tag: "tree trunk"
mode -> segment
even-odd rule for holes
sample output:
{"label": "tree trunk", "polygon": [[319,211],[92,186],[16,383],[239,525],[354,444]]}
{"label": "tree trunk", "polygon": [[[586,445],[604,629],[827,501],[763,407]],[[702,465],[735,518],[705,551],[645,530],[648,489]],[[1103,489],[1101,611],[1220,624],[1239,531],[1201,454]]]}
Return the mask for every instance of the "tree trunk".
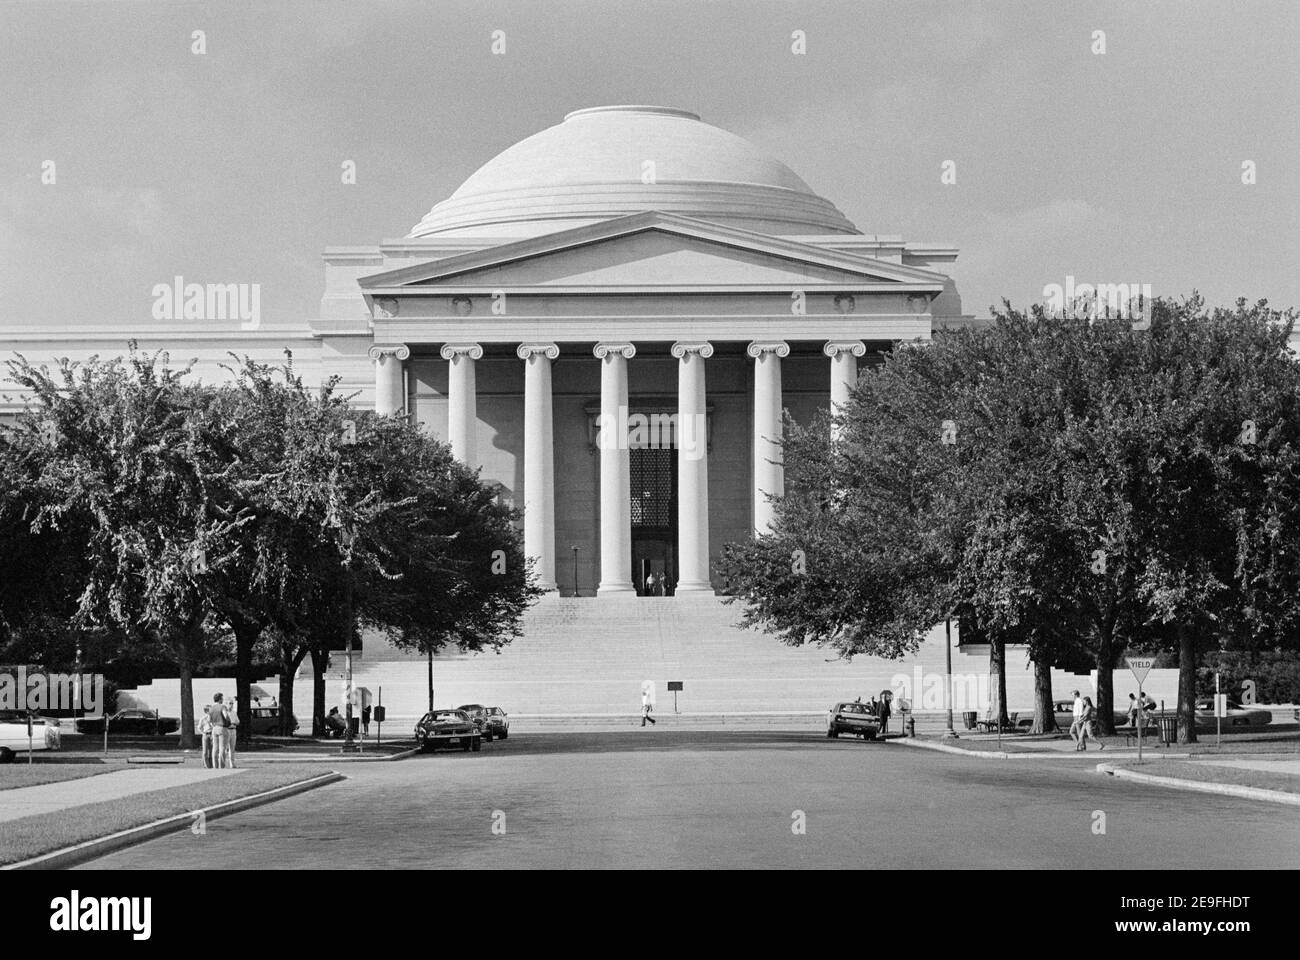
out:
{"label": "tree trunk", "polygon": [[1116,734],[1114,722],[1114,706],[1113,673],[1117,656],[1114,644],[1113,623],[1103,623],[1098,626],[1099,640],[1096,661],[1097,674],[1096,687],[1097,700],[1095,705],[1097,722],[1101,733],[1112,736]]}
{"label": "tree trunk", "polygon": [[313,710],[312,733],[314,737],[325,737],[324,719],[326,711],[326,688],[324,674],[329,662],[329,651],[315,648],[310,651],[311,655],[313,672]]}
{"label": "tree trunk", "polygon": [[196,738],[195,709],[192,684],[195,665],[202,642],[201,619],[198,626],[190,627],[175,646],[180,688],[180,749],[191,750],[198,746]]}
{"label": "tree trunk", "polygon": [[1180,619],[1177,629],[1179,644],[1179,680],[1177,713],[1178,743],[1185,744],[1198,742],[1195,727],[1196,671],[1196,651],[1194,631]]}
{"label": "tree trunk", "polygon": [[989,720],[1005,727],[1010,726],[1006,706],[1006,680],[1005,663],[1006,659],[1005,638],[1000,635],[1000,631],[995,631],[990,634],[990,703]]}
{"label": "tree trunk", "polygon": [[1034,660],[1034,716],[1033,725],[1030,732],[1036,734],[1050,733],[1056,730],[1051,672],[1051,665],[1046,656],[1042,656]]}
{"label": "tree trunk", "polygon": [[251,718],[252,649],[261,633],[261,626],[246,622],[233,624],[236,641],[236,694],[238,719],[237,734],[237,742],[241,747],[250,744],[252,739]]}
{"label": "tree trunk", "polygon": [[299,647],[291,655],[286,648],[281,645],[279,686],[280,734],[287,736],[293,734],[294,680],[298,669],[307,652],[305,647]]}

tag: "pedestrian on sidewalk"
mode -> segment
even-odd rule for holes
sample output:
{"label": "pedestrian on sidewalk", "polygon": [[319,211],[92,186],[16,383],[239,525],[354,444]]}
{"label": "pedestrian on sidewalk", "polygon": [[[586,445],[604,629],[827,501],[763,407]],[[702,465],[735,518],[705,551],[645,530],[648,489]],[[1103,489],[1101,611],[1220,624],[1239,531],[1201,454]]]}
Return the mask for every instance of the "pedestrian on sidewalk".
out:
{"label": "pedestrian on sidewalk", "polygon": [[656,725],[656,721],[651,714],[652,708],[648,691],[643,690],[642,695],[642,728],[646,726],[647,721],[652,725]]}
{"label": "pedestrian on sidewalk", "polygon": [[212,742],[213,768],[223,768],[226,764],[225,750],[226,738],[225,734],[229,719],[229,715],[223,703],[223,693],[217,692],[214,696],[213,701],[206,709],[206,714],[212,728],[211,738]]}
{"label": "pedestrian on sidewalk", "polygon": [[1096,728],[1097,714],[1090,697],[1085,697],[1083,701],[1084,705],[1084,713],[1079,723],[1080,731],[1079,743],[1075,749],[1086,751],[1089,738],[1096,741],[1100,750],[1104,750],[1105,743],[1101,741]]}
{"label": "pedestrian on sidewalk", "polygon": [[213,746],[212,725],[205,709],[201,714],[199,729],[201,736],[203,767],[208,768],[213,768]]}
{"label": "pedestrian on sidewalk", "polygon": [[237,709],[237,701],[232,699],[227,708],[228,723],[225,729],[225,748],[224,757],[228,768],[235,768],[234,760],[237,737],[237,728],[239,724]]}
{"label": "pedestrian on sidewalk", "polygon": [[1084,702],[1078,690],[1073,690],[1072,721],[1069,733],[1076,745],[1076,750],[1079,750],[1080,734],[1080,725],[1081,719],[1084,713]]}

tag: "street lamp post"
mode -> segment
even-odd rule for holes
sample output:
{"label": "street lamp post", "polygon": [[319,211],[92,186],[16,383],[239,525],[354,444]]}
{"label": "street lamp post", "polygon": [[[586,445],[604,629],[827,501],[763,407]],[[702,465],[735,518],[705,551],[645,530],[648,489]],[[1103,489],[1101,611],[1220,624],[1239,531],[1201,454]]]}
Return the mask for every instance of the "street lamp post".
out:
{"label": "street lamp post", "polygon": [[947,728],[942,739],[957,739],[958,735],[954,728],[951,647],[951,619],[947,617],[945,621],[946,639],[945,649],[946,659],[946,676],[945,691],[947,702]]}
{"label": "street lamp post", "polygon": [[574,590],[574,596],[578,598],[579,594],[578,568],[579,564],[579,547],[576,545],[572,545],[571,548],[573,556]]}

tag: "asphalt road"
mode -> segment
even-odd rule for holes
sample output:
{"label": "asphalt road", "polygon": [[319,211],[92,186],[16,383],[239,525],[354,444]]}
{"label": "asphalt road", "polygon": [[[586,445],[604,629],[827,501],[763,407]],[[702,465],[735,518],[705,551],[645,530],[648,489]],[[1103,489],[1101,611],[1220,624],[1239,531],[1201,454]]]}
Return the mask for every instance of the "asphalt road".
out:
{"label": "asphalt road", "polygon": [[[1099,775],[1090,761],[981,761],[889,744],[839,740],[801,733],[636,730],[617,733],[520,734],[475,753],[443,752],[390,763],[339,765],[349,780],[210,823],[202,837],[185,831],[96,860],[84,868],[517,868],[540,867],[938,868],[1015,867],[1177,868],[1294,867],[1300,863],[1300,816],[1294,808],[1142,785]],[[1105,834],[1094,833],[1099,811],[1105,818]]]}

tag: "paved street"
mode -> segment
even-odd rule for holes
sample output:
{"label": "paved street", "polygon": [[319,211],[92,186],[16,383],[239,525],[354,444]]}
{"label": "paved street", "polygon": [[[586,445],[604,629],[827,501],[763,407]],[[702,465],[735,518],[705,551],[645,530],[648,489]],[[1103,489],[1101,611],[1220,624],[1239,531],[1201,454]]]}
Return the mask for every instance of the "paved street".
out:
{"label": "paved street", "polygon": [[[397,762],[341,766],[349,780],[208,824],[206,836],[181,832],[86,864],[88,868],[254,868],[801,867],[1037,867],[1180,868],[1293,867],[1300,863],[1300,816],[1291,808],[1137,784],[1098,775],[1091,765],[1071,761],[997,762],[801,733],[632,730],[621,733],[519,734],[475,754],[452,751]],[[1093,835],[1094,810],[1105,812],[1106,835]],[[806,835],[792,834],[793,812],[806,815]],[[494,810],[504,815],[504,835],[493,834]]]}

